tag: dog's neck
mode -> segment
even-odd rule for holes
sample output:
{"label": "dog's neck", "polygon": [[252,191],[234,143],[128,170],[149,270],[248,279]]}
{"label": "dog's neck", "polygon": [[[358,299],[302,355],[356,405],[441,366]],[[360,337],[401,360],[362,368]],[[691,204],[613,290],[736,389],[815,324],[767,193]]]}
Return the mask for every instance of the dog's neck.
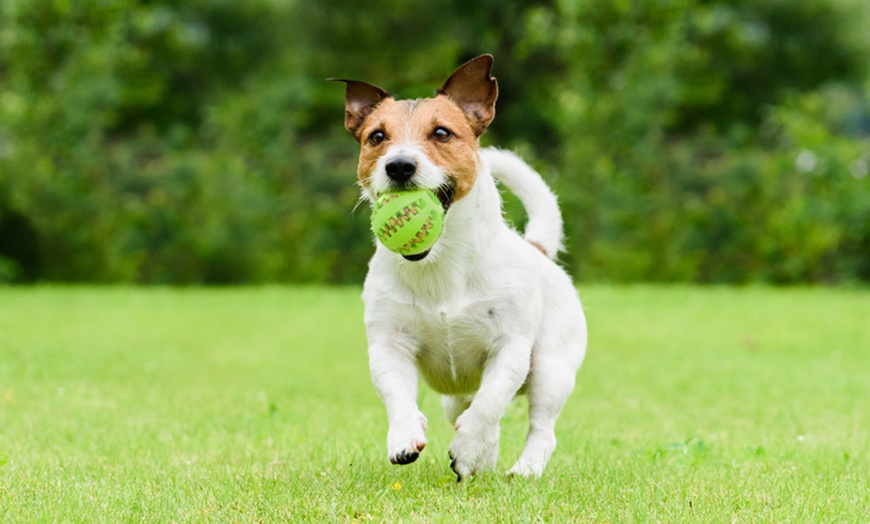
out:
{"label": "dog's neck", "polygon": [[405,260],[393,254],[384,254],[391,257],[395,266],[395,273],[402,283],[414,292],[416,296],[436,303],[441,301],[441,297],[459,297],[463,290],[486,278],[487,256],[500,256],[488,252],[493,239],[506,227],[502,218],[502,201],[489,169],[482,159],[478,159],[478,174],[473,188],[466,196],[452,205],[445,216],[445,227],[441,237],[432,251],[425,259],[415,262]]}

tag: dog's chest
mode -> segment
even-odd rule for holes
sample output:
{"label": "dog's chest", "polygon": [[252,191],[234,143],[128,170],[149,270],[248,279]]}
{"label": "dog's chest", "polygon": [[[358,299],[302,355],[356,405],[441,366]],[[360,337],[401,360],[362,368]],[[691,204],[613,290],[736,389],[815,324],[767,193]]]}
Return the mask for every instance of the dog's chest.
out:
{"label": "dog's chest", "polygon": [[412,306],[409,327],[410,334],[417,343],[416,364],[427,383],[438,392],[448,394],[466,394],[475,392],[479,387],[486,360],[498,347],[502,338],[501,314],[493,301],[479,301],[460,307],[427,308],[417,305]]}

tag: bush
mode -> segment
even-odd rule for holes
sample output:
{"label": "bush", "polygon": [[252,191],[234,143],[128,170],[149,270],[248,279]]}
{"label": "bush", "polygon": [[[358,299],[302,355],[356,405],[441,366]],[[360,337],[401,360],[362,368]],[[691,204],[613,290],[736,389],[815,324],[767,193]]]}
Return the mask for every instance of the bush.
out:
{"label": "bush", "polygon": [[[355,184],[356,144],[342,129],[342,88],[323,79],[333,75],[377,82],[404,97],[427,96],[457,63],[485,51],[494,52],[501,92],[496,119],[483,141],[518,149],[537,166],[560,193],[571,250],[563,263],[582,279],[776,283],[867,281],[870,277],[867,164],[870,160],[870,111],[866,87],[870,41],[864,4],[847,0],[651,3],[567,0],[555,3],[446,1],[422,4],[377,0],[373,3],[252,1],[134,2],[5,0],[0,7],[0,251],[0,281],[46,280],[194,284],[281,281],[359,282],[373,248]],[[515,223],[524,220],[513,199],[506,206]]]}

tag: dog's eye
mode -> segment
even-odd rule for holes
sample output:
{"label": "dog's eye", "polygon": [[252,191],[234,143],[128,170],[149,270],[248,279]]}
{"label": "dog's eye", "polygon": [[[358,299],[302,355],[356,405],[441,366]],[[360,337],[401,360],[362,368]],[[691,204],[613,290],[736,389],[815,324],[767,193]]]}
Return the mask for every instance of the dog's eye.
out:
{"label": "dog's eye", "polygon": [[437,127],[434,131],[432,137],[440,142],[445,142],[449,141],[453,137],[453,133],[447,129],[443,127]]}
{"label": "dog's eye", "polygon": [[368,139],[368,141],[372,146],[376,146],[382,143],[385,139],[385,135],[383,131],[378,130],[371,133]]}

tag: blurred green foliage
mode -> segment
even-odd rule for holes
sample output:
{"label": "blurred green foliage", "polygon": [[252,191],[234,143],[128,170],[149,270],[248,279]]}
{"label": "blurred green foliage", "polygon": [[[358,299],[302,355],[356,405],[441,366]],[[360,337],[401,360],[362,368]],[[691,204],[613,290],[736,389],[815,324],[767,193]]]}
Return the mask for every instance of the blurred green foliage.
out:
{"label": "blurred green foliage", "polygon": [[[84,281],[191,284],[279,281],[360,282],[373,247],[355,182],[356,145],[343,129],[343,89],[323,79],[336,76],[372,81],[404,97],[427,96],[459,62],[486,51],[494,54],[501,91],[497,118],[483,142],[516,149],[536,165],[561,196],[570,250],[563,262],[575,276],[585,280],[816,283],[867,282],[870,278],[870,38],[867,7],[861,0],[745,0],[637,2],[627,0],[465,1],[227,0],[4,0],[0,6],[0,281]],[[524,220],[516,200],[507,198],[507,214],[520,226]]]}

